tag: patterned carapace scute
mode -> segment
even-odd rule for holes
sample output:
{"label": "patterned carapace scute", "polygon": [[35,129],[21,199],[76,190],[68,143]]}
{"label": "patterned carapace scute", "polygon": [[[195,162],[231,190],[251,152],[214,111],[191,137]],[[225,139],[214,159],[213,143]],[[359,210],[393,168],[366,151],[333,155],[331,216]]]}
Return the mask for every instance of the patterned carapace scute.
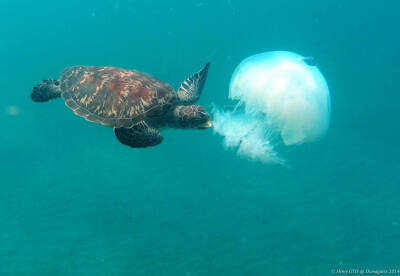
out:
{"label": "patterned carapace scute", "polygon": [[62,94],[67,106],[73,110],[76,114],[85,118],[89,121],[96,122],[105,125],[117,127],[130,127],[145,118],[150,113],[162,115],[164,109],[174,101],[176,94],[173,88],[169,85],[149,75],[138,71],[128,70],[112,67],[80,66],[76,66],[65,69],[60,78],[61,82]]}

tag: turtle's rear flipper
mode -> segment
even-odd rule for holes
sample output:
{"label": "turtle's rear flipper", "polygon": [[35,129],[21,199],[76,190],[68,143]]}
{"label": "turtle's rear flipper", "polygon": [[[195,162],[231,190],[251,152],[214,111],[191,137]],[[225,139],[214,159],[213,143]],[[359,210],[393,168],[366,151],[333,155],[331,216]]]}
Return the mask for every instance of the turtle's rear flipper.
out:
{"label": "turtle's rear flipper", "polygon": [[161,143],[163,139],[162,135],[158,130],[154,128],[150,128],[146,123],[142,122],[137,124],[130,128],[114,128],[114,132],[117,138],[121,143],[129,146],[135,148],[141,148],[155,146]]}
{"label": "turtle's rear flipper", "polygon": [[60,83],[58,80],[44,80],[34,87],[30,95],[33,101],[38,102],[45,102],[50,100],[56,98],[60,97],[61,94]]}
{"label": "turtle's rear flipper", "polygon": [[195,103],[199,98],[200,96],[205,83],[210,63],[208,62],[202,69],[189,77],[181,84],[177,92],[179,99],[180,100],[182,104],[187,104],[187,105]]}

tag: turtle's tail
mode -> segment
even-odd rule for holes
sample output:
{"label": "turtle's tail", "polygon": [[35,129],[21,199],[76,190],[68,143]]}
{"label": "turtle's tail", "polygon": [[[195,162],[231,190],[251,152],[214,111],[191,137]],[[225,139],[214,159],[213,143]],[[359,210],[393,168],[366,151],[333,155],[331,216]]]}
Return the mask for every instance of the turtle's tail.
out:
{"label": "turtle's tail", "polygon": [[30,95],[33,101],[38,102],[44,102],[60,97],[61,93],[60,82],[57,80],[44,80],[34,87]]}

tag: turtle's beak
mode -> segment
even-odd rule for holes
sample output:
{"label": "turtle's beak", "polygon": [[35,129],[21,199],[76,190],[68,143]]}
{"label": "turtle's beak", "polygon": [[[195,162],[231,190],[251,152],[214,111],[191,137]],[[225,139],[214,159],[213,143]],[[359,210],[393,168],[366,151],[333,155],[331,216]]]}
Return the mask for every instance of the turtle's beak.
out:
{"label": "turtle's beak", "polygon": [[210,120],[202,124],[197,127],[199,129],[207,129],[212,127],[212,123]]}

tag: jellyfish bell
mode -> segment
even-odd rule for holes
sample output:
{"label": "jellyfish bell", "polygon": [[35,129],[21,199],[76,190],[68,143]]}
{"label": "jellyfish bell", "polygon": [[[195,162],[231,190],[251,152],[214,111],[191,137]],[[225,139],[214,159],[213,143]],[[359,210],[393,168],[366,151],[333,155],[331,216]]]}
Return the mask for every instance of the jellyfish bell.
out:
{"label": "jellyfish bell", "polygon": [[226,148],[234,149],[238,155],[260,162],[287,165],[286,161],[279,153],[282,145],[297,145],[318,140],[325,134],[328,128],[330,119],[330,99],[328,86],[323,76],[317,67],[314,59],[310,57],[304,57],[291,52],[275,51],[255,55],[245,59],[237,67],[232,76],[229,89],[229,98],[238,102],[230,111],[221,110],[216,107],[213,108],[213,128],[214,132],[224,137],[223,142]]}
{"label": "jellyfish bell", "polygon": [[230,84],[229,97],[242,103],[246,114],[264,114],[264,123],[272,130],[279,133],[285,145],[295,145],[315,141],[324,136],[328,128],[330,119],[330,99],[328,86],[324,77],[315,65],[310,65],[314,59],[306,58],[292,52],[282,51],[274,51],[255,55],[247,58],[240,63],[233,73]]}

